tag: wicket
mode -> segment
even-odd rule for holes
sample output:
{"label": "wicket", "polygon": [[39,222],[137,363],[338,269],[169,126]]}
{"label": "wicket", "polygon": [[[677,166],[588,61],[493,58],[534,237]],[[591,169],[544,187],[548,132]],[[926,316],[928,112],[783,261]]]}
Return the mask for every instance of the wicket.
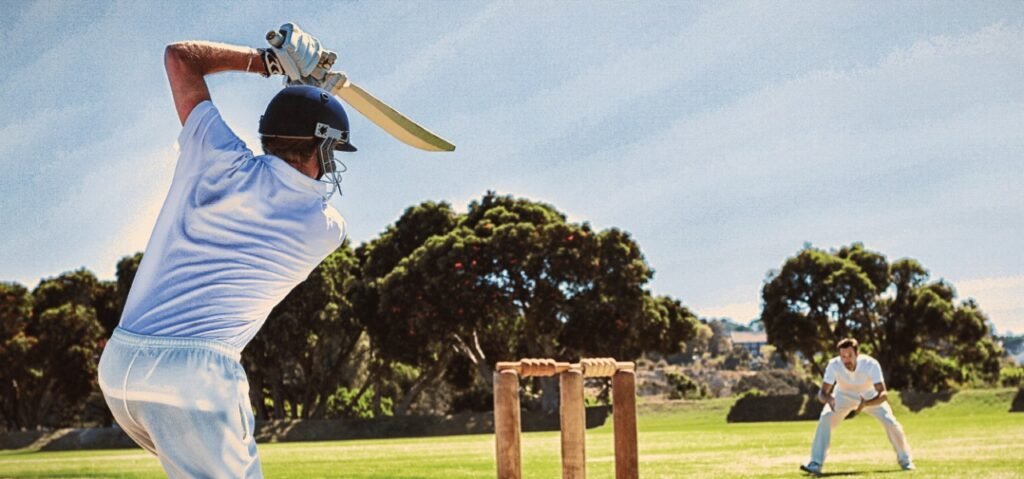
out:
{"label": "wicket", "polygon": [[521,422],[519,402],[519,378],[526,377],[560,375],[561,400],[560,413],[562,472],[563,479],[585,479],[585,434],[584,377],[612,377],[614,443],[616,479],[638,479],[638,453],[637,444],[635,367],[633,362],[619,362],[610,358],[590,358],[575,364],[547,359],[526,359],[516,362],[498,362],[494,374],[494,420],[498,479],[521,479]]}

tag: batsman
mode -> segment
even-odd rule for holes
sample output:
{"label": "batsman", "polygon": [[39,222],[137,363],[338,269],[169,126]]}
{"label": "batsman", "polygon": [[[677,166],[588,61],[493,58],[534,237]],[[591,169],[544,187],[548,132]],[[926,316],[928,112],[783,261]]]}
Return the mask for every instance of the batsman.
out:
{"label": "batsman", "polygon": [[[116,423],[139,445],[157,456],[169,477],[261,478],[261,467],[253,435],[254,421],[246,375],[239,361],[241,351],[259,330],[272,309],[326,257],[343,243],[345,220],[327,200],[340,189],[340,171],[334,153],[357,151],[350,142],[348,116],[338,99],[318,86],[313,74],[327,57],[318,40],[288,23],[280,31],[285,37],[281,48],[258,49],[206,42],[181,42],[166,46],[164,61],[176,112],[183,127],[177,140],[180,152],[170,187],[128,296],[121,320],[103,352],[99,367],[99,383]],[[257,155],[226,125],[205,81],[206,75],[229,71],[247,72],[264,76],[289,73],[301,76],[301,84],[284,88],[270,101],[258,123],[263,155]]]}

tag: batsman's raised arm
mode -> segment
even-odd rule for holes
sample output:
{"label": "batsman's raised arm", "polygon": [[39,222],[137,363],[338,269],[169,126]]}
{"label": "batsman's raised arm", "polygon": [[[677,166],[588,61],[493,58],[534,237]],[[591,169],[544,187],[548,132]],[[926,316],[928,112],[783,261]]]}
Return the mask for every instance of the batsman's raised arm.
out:
{"label": "batsman's raised arm", "polygon": [[225,71],[245,71],[268,76],[267,54],[263,51],[248,47],[201,41],[186,41],[169,44],[165,49],[164,62],[176,109],[181,123],[184,124],[189,115],[196,106],[202,102],[211,99],[210,92],[205,80],[205,75]]}

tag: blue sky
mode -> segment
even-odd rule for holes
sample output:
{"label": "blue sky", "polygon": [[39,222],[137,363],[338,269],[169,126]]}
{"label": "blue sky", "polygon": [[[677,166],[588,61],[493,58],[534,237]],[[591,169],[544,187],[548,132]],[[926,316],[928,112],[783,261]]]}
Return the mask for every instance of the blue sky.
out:
{"label": "blue sky", "polygon": [[[83,266],[112,279],[117,259],[144,248],[172,175],[178,126],[162,66],[162,46],[175,40],[200,39],[261,47],[266,30],[293,20],[340,54],[338,65],[357,83],[458,145],[455,154],[424,153],[399,144],[354,112],[352,139],[361,151],[348,157],[343,197],[336,200],[356,244],[375,237],[407,207],[424,200],[445,200],[460,208],[489,190],[550,202],[576,220],[631,231],[656,273],[652,290],[677,297],[703,316],[728,316],[743,322],[756,318],[764,276],[807,243],[830,249],[857,241],[891,258],[916,257],[937,277],[953,281],[962,297],[975,297],[1002,332],[1024,330],[1024,2],[829,2],[827,8],[811,2],[279,2],[3,2],[9,27],[1,32],[0,67],[0,278],[34,286],[40,279]],[[258,116],[281,83],[252,75],[225,73],[209,78],[214,100],[238,135],[255,145]]]}

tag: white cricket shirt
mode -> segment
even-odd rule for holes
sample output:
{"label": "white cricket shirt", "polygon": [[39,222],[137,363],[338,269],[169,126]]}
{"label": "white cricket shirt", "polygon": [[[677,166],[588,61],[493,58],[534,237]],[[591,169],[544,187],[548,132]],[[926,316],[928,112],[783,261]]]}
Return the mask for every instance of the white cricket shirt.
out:
{"label": "white cricket shirt", "polygon": [[344,220],[335,208],[325,202],[326,184],[308,177],[273,155],[255,156],[228,127],[213,104],[205,100],[191,112],[178,139],[180,153],[173,180],[136,275],[119,326],[133,333],[158,336],[197,337],[220,340],[241,349],[252,339],[274,307],[328,255],[340,246],[345,234]]}
{"label": "white cricket shirt", "polygon": [[844,365],[840,357],[832,358],[827,365],[824,375],[824,382],[830,384],[836,384],[836,390],[845,393],[856,394],[867,399],[873,398],[877,393],[874,388],[874,384],[884,382],[882,370],[878,361],[865,354],[858,354],[855,371],[849,371]]}

